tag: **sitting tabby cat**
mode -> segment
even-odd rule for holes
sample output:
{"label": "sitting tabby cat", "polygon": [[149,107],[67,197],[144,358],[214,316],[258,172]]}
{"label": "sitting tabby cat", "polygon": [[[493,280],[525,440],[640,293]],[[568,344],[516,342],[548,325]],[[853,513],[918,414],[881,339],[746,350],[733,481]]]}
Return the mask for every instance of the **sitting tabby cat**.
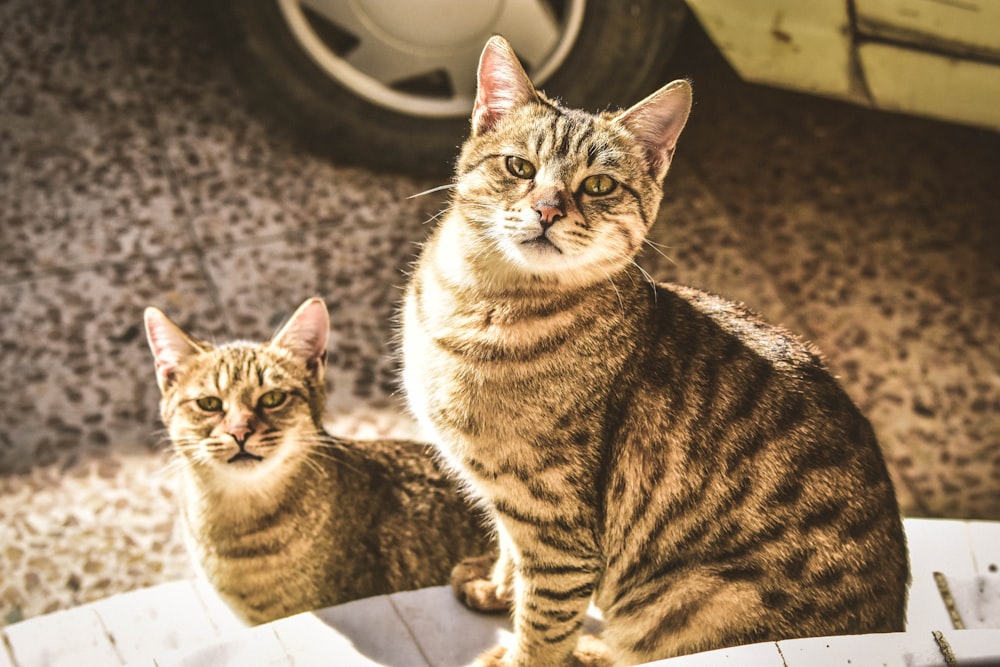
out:
{"label": "sitting tabby cat", "polygon": [[403,441],[354,442],[332,437],[320,425],[325,399],[324,375],[329,324],[326,306],[317,298],[305,302],[268,343],[235,342],[217,347],[190,337],[152,306],[145,311],[146,330],[162,395],[161,413],[181,464],[183,483],[181,503],[188,549],[223,599],[247,622],[256,623],[372,595],[447,583],[449,566],[457,559],[487,553],[489,548],[476,516],[457,496],[445,475],[427,460],[426,445]]}
{"label": "sitting tabby cat", "polygon": [[494,36],[482,54],[470,136],[458,160],[451,207],[428,240],[409,283],[404,304],[404,382],[411,406],[449,466],[488,511],[500,536],[501,554],[491,572],[470,561],[455,570],[453,583],[476,609],[513,604],[515,644],[482,655],[478,664],[540,667],[567,664],[591,598],[605,617],[604,641],[614,664],[630,664],[737,644],[794,637],[903,630],[908,576],[907,554],[895,493],[872,429],[814,352],[786,332],[765,323],[742,306],[685,286],[650,283],[633,260],[659,210],[661,187],[692,102],[689,83],[677,80],[625,112],[594,115],[561,106],[534,89],[506,41]]}

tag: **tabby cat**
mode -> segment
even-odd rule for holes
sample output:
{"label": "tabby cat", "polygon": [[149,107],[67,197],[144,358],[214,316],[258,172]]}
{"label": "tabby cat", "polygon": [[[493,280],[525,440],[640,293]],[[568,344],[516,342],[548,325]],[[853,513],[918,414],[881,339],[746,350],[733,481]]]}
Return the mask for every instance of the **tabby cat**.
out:
{"label": "tabby cat", "polygon": [[454,491],[447,477],[427,459],[427,445],[395,440],[357,442],[329,436],[320,424],[326,396],[324,378],[329,320],[325,304],[317,298],[305,302],[267,344],[237,342],[216,346],[191,338],[156,308],[147,308],[144,321],[162,395],[161,412],[182,469],[181,509],[189,552],[224,600],[247,622],[256,623],[377,594],[447,583],[449,567],[455,560],[490,552],[480,518]]}
{"label": "tabby cat", "polygon": [[689,287],[651,283],[633,261],[658,210],[662,184],[692,103],[689,83],[677,80],[626,111],[595,115],[561,106],[534,89],[507,42],[494,36],[480,59],[471,134],[459,157],[450,207],[426,243],[407,287],[403,318],[403,379],[410,404],[447,465],[487,510],[500,537],[501,555],[490,573],[469,562],[456,569],[452,582],[475,609],[513,604],[515,644],[482,655],[478,664],[540,667],[567,664],[590,600],[603,610],[608,658],[618,665],[635,663],[726,646],[792,637],[902,630],[909,571],[896,495],[872,429],[811,349],[741,306]]}

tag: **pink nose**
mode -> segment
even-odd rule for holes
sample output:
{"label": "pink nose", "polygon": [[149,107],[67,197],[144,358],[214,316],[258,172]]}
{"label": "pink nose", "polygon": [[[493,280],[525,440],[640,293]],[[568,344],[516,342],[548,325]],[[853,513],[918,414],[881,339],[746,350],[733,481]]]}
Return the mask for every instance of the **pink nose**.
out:
{"label": "pink nose", "polygon": [[227,419],[225,432],[230,435],[236,440],[237,444],[242,445],[250,435],[254,433],[252,426],[252,414],[247,412],[241,412],[241,413],[230,415]]}
{"label": "pink nose", "polygon": [[550,225],[560,218],[564,217],[565,213],[559,205],[552,202],[543,200],[536,203],[533,208],[539,215],[539,219],[541,223]]}

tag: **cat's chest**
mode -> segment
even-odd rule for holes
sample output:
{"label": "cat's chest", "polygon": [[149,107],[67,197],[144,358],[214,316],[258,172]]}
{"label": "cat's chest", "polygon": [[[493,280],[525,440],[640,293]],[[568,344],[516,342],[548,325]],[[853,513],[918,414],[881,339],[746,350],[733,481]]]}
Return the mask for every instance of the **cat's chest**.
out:
{"label": "cat's chest", "polygon": [[469,445],[482,442],[483,457],[495,452],[499,442],[517,448],[532,438],[555,437],[575,421],[574,416],[581,406],[601,404],[619,361],[598,352],[596,341],[602,334],[593,323],[584,321],[588,308],[540,310],[529,315],[511,316],[508,304],[448,302],[446,294],[435,297],[432,311],[411,293],[406,303],[404,346],[404,383],[413,412],[439,441],[460,441]]}

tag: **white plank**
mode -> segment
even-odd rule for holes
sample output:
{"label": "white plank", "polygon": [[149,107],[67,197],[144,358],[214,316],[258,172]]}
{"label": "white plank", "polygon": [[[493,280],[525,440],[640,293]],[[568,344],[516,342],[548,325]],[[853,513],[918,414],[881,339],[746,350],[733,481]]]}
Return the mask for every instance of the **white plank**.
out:
{"label": "white plank", "polygon": [[875,634],[798,639],[779,641],[778,646],[786,667],[850,667],[860,665],[879,665],[883,667],[938,667],[943,664],[941,652],[929,631]]}
{"label": "white plank", "polygon": [[990,628],[1000,628],[1000,522],[970,521],[968,525],[974,562],[978,576],[975,589],[976,595],[974,617],[978,623],[977,627]]}
{"label": "white plank", "polygon": [[1000,521],[969,521],[967,523],[976,571],[980,575],[1000,578]]}
{"label": "white plank", "polygon": [[[295,665],[336,665],[340,667],[378,667],[383,664],[357,651],[351,640],[323,621],[313,613],[303,613],[270,624]],[[376,626],[369,629],[372,634],[380,633],[380,628]]]}
{"label": "white plank", "polygon": [[355,653],[379,664],[395,667],[429,667],[408,629],[386,596],[378,596],[328,608],[314,612],[315,617],[333,629],[351,643]]}
{"label": "white plank", "polygon": [[2,628],[0,628],[0,667],[15,667],[13,661],[12,657],[8,651],[5,641],[4,633]]}
{"label": "white plank", "polygon": [[950,576],[947,577],[948,586],[955,603],[956,610],[960,617],[963,629],[988,628],[1000,628],[1000,578],[977,575],[972,578],[957,579]]}
{"label": "white plank", "polygon": [[974,578],[975,572],[968,529],[963,521],[932,519],[911,519],[903,521],[909,548],[912,578],[907,615],[907,630],[939,630],[953,627],[948,611],[943,601],[934,578],[934,572],[942,572],[948,577],[958,580]]}
{"label": "white plank", "polygon": [[392,594],[389,599],[405,623],[432,667],[459,667],[470,664],[479,654],[500,643],[509,645],[512,638],[509,618],[504,614],[490,615],[476,613],[462,606],[456,599],[450,587],[442,586]]}
{"label": "white plank", "polygon": [[117,595],[93,603],[92,607],[98,615],[124,661],[131,662],[150,657],[164,651],[183,647],[213,639],[217,634],[201,601],[191,581],[179,581]]}
{"label": "white plank", "polygon": [[268,624],[247,629],[242,632],[219,641],[190,648],[166,652],[155,659],[156,667],[241,667],[251,665],[255,667],[294,667],[294,663],[272,628]]}
{"label": "white plank", "polygon": [[956,660],[959,665],[974,665],[983,667],[1000,665],[1000,629],[973,629],[971,630],[944,630],[942,633]]}
{"label": "white plank", "polygon": [[193,578],[194,587],[219,636],[227,636],[231,634],[238,634],[250,626],[240,619],[216,592],[212,586],[202,577]]}
{"label": "white plank", "polygon": [[776,643],[771,642],[721,649],[647,663],[645,667],[780,667],[785,667],[785,663]]}
{"label": "white plank", "polygon": [[92,667],[118,666],[124,663],[105,632],[100,619],[90,606],[83,606],[26,620],[10,626],[5,629],[15,664],[24,667],[78,667],[83,664]]}

